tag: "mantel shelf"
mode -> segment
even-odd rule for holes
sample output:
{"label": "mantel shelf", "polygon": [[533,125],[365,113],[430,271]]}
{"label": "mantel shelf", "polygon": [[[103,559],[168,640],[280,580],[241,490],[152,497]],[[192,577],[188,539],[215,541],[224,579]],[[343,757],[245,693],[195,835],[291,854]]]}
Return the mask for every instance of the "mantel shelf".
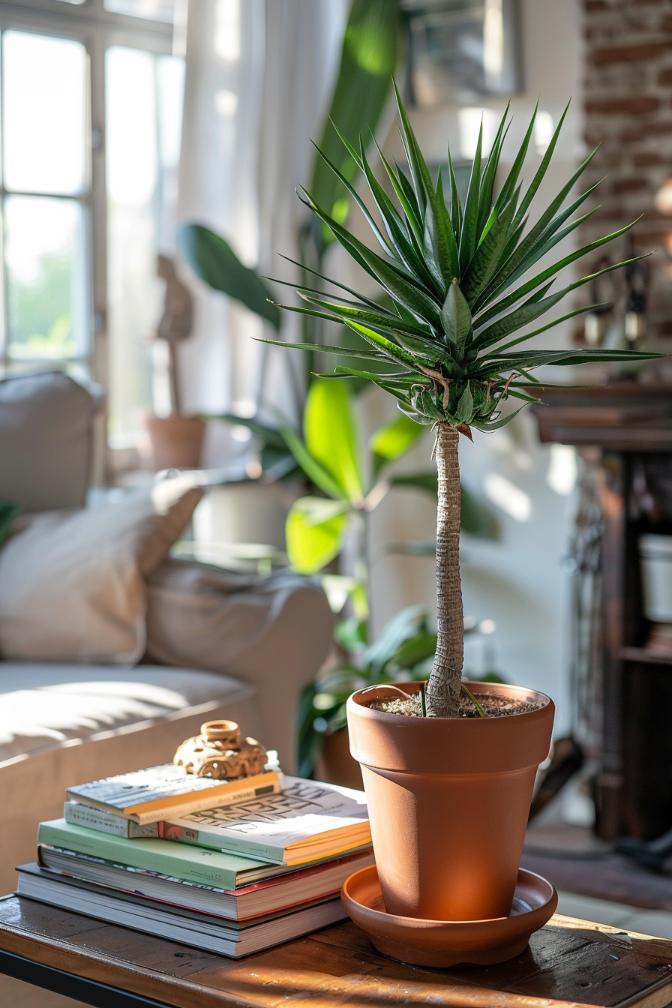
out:
{"label": "mantel shelf", "polygon": [[643,664],[650,664],[668,666],[672,667],[672,652],[668,653],[655,651],[645,647],[631,646],[622,647],[621,654],[621,658],[625,661],[635,662]]}

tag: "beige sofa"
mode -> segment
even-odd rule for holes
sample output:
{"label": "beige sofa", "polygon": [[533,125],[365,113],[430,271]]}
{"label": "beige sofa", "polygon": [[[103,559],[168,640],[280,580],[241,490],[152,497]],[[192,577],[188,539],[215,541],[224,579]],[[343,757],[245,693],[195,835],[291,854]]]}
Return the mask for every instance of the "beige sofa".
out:
{"label": "beige sofa", "polygon": [[[192,562],[168,560],[151,577],[148,592],[148,657],[134,667],[0,661],[0,888],[4,892],[14,889],[16,864],[34,859],[37,822],[60,815],[65,787],[74,783],[171,759],[178,742],[197,732],[202,721],[226,717],[238,721],[246,732],[279,749],[283,767],[295,770],[295,721],[299,691],[315,674],[327,654],[331,637],[331,614],[318,585],[285,573],[265,579],[243,577]],[[0,380],[0,499],[17,500],[27,512],[82,506],[87,487],[97,397],[59,373]],[[11,591],[11,585],[0,584],[0,592]]]}

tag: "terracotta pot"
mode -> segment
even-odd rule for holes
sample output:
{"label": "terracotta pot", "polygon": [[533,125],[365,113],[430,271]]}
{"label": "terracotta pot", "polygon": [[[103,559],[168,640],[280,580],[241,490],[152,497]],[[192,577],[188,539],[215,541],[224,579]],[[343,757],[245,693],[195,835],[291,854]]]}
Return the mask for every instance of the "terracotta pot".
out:
{"label": "terracotta pot", "polygon": [[[546,758],[550,744],[555,705],[545,695],[519,687],[470,682],[470,691],[543,704],[538,710],[518,715],[471,719],[405,717],[373,710],[368,705],[379,696],[376,690],[357,692],[348,700],[347,709],[351,754],[360,763],[367,797],[375,857],[385,906],[389,913],[428,920],[480,920],[506,916],[511,907],[537,767]],[[419,691],[421,683],[395,684],[408,693]],[[381,689],[380,698],[390,694]]]}
{"label": "terracotta pot", "polygon": [[205,421],[199,417],[175,414],[165,417],[148,415],[143,418],[147,440],[146,448],[143,452],[143,462],[149,468],[156,471],[173,468],[180,469],[193,469],[200,468],[205,430]]}

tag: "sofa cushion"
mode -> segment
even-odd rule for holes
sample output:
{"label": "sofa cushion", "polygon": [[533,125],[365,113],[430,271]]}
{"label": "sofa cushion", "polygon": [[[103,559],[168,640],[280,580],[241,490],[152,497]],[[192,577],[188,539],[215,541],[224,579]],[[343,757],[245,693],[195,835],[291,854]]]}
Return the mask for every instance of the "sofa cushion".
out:
{"label": "sofa cushion", "polygon": [[[193,670],[146,665],[135,668],[108,667],[92,665],[38,664],[25,662],[2,662],[0,668],[0,768],[6,761],[74,743],[85,741],[159,721],[183,716],[190,709],[203,708],[205,721],[210,706],[237,705],[253,696],[254,689],[229,676]],[[82,766],[82,780],[87,778],[87,770]]]}
{"label": "sofa cushion", "polygon": [[143,578],[163,559],[188,522],[202,493],[191,477],[183,476],[156,483],[151,489],[130,493],[120,500],[96,508],[72,512],[51,512],[17,520],[0,556],[0,655],[10,659],[128,664],[138,661],[144,652],[146,593]]}
{"label": "sofa cushion", "polygon": [[279,751],[283,766],[289,773],[295,764],[297,728],[298,696],[302,688],[314,679],[332,646],[333,618],[325,594],[318,582],[284,571],[264,578],[244,575],[194,561],[168,558],[148,578],[147,647],[149,660],[177,666],[192,666],[216,672],[225,672],[256,686],[257,700],[265,726],[264,743]]}
{"label": "sofa cushion", "polygon": [[101,395],[97,388],[86,389],[61,372],[51,372],[0,379],[0,497],[17,503],[25,513],[83,506],[89,482],[93,450],[93,419],[100,405]]}

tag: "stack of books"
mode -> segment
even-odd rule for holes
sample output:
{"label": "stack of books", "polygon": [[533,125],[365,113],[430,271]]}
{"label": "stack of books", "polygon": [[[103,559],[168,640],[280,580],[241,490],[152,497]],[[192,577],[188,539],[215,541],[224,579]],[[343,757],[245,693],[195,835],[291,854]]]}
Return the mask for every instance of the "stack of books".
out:
{"label": "stack of books", "polygon": [[18,894],[53,906],[227,956],[241,957],[344,919],[339,897],[341,885],[350,873],[373,862],[366,805],[363,792],[268,772],[242,781],[218,781],[188,775],[170,764],[74,787],[66,792],[64,818],[39,824],[37,863],[19,867]]}

